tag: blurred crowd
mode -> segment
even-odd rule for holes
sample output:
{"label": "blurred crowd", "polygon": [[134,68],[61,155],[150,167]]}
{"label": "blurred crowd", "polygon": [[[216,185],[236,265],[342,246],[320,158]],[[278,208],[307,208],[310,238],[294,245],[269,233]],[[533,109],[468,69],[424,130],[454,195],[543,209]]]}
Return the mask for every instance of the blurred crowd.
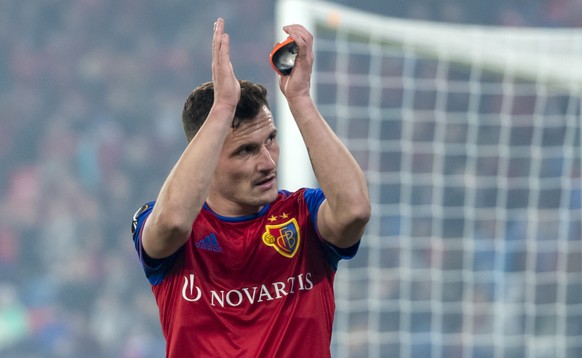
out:
{"label": "blurred crowd", "polygon": [[[45,357],[110,357],[147,358],[165,355],[155,304],[131,243],[130,223],[133,213],[145,202],[154,199],[164,179],[186,143],[181,130],[182,102],[194,86],[210,79],[210,44],[212,24],[216,17],[223,16],[231,36],[233,61],[238,77],[265,83],[273,101],[277,83],[266,57],[274,41],[274,3],[267,0],[216,1],[76,0],[0,0],[0,231],[0,356],[8,358]],[[388,15],[440,21],[527,26],[582,26],[582,3],[577,0],[448,1],[422,0],[396,2],[343,0],[338,3]]]}
{"label": "blurred crowd", "polygon": [[336,3],[383,15],[390,16],[456,23],[487,25],[550,27],[581,27],[582,2],[575,0],[491,0],[487,1],[477,0],[398,0],[394,1],[384,0],[365,0],[361,1],[353,0],[335,0]]}
{"label": "blurred crowd", "polygon": [[163,180],[186,143],[181,128],[182,102],[194,86],[210,79],[210,42],[213,21],[219,16],[234,20],[228,23],[232,36],[237,72],[258,81],[274,80],[266,59],[273,40],[272,5],[265,1],[214,1],[210,7],[207,2],[177,1],[154,2],[138,0],[84,0],[78,1],[45,0],[41,1],[0,1],[0,159],[0,357],[162,357],[164,349],[154,302],[132,246],[129,228],[133,213],[144,203],[155,198]]}

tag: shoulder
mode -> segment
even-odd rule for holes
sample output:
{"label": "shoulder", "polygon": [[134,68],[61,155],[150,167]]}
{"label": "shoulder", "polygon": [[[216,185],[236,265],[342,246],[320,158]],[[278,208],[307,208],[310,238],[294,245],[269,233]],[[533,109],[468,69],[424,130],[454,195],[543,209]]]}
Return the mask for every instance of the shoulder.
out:
{"label": "shoulder", "polygon": [[293,192],[282,190],[279,193],[279,197],[276,202],[292,205],[298,210],[305,212],[311,217],[314,225],[317,223],[317,217],[320,206],[325,200],[325,196],[323,192],[320,188],[302,188]]}
{"label": "shoulder", "polygon": [[325,198],[323,191],[319,188],[301,188],[295,191],[281,190],[279,192],[279,196],[278,200],[304,200],[307,202],[312,202],[317,201],[322,202]]}

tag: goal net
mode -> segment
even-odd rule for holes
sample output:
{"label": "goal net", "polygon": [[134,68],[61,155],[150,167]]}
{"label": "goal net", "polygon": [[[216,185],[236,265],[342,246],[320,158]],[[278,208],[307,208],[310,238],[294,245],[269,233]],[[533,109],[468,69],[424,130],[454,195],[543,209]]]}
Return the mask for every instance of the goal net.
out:
{"label": "goal net", "polygon": [[[341,264],[336,279],[336,315],[332,343],[333,357],[531,357],[566,358],[582,357],[582,198],[581,168],[582,39],[582,30],[485,27],[424,22],[383,17],[324,2],[309,0],[284,0],[277,3],[277,30],[289,23],[302,23],[314,33],[316,58],[312,88],[320,110],[366,172],[374,211],[357,257]],[[311,184],[312,175],[305,154],[298,151],[303,145],[283,98],[277,97],[283,186],[292,189]]]}

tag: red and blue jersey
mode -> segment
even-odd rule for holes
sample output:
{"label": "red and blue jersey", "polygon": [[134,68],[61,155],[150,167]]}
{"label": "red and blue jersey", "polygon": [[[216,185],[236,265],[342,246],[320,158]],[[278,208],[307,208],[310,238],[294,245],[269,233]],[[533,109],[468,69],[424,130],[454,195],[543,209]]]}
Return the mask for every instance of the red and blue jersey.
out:
{"label": "red and blue jersey", "polygon": [[148,258],[141,245],[141,230],[155,202],[148,203],[137,212],[133,221],[133,240],[158,305],[162,329],[167,345],[167,357],[329,357],[332,326],[335,308],[333,282],[339,260],[353,258],[359,246],[340,250],[319,237],[316,227],[318,209],[325,198],[321,189],[301,189],[296,192],[280,191],[277,199],[254,215],[234,218],[219,216],[205,204],[194,222],[191,237],[178,251],[168,258],[157,260]]}

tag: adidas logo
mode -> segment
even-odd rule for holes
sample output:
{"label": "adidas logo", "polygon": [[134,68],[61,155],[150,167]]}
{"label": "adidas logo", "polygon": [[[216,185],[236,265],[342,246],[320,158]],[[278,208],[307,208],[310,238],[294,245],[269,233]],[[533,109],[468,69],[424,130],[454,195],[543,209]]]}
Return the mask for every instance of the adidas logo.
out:
{"label": "adidas logo", "polygon": [[207,250],[215,252],[222,252],[222,249],[218,242],[216,237],[214,233],[211,233],[211,234],[196,242],[195,246],[200,249]]}

